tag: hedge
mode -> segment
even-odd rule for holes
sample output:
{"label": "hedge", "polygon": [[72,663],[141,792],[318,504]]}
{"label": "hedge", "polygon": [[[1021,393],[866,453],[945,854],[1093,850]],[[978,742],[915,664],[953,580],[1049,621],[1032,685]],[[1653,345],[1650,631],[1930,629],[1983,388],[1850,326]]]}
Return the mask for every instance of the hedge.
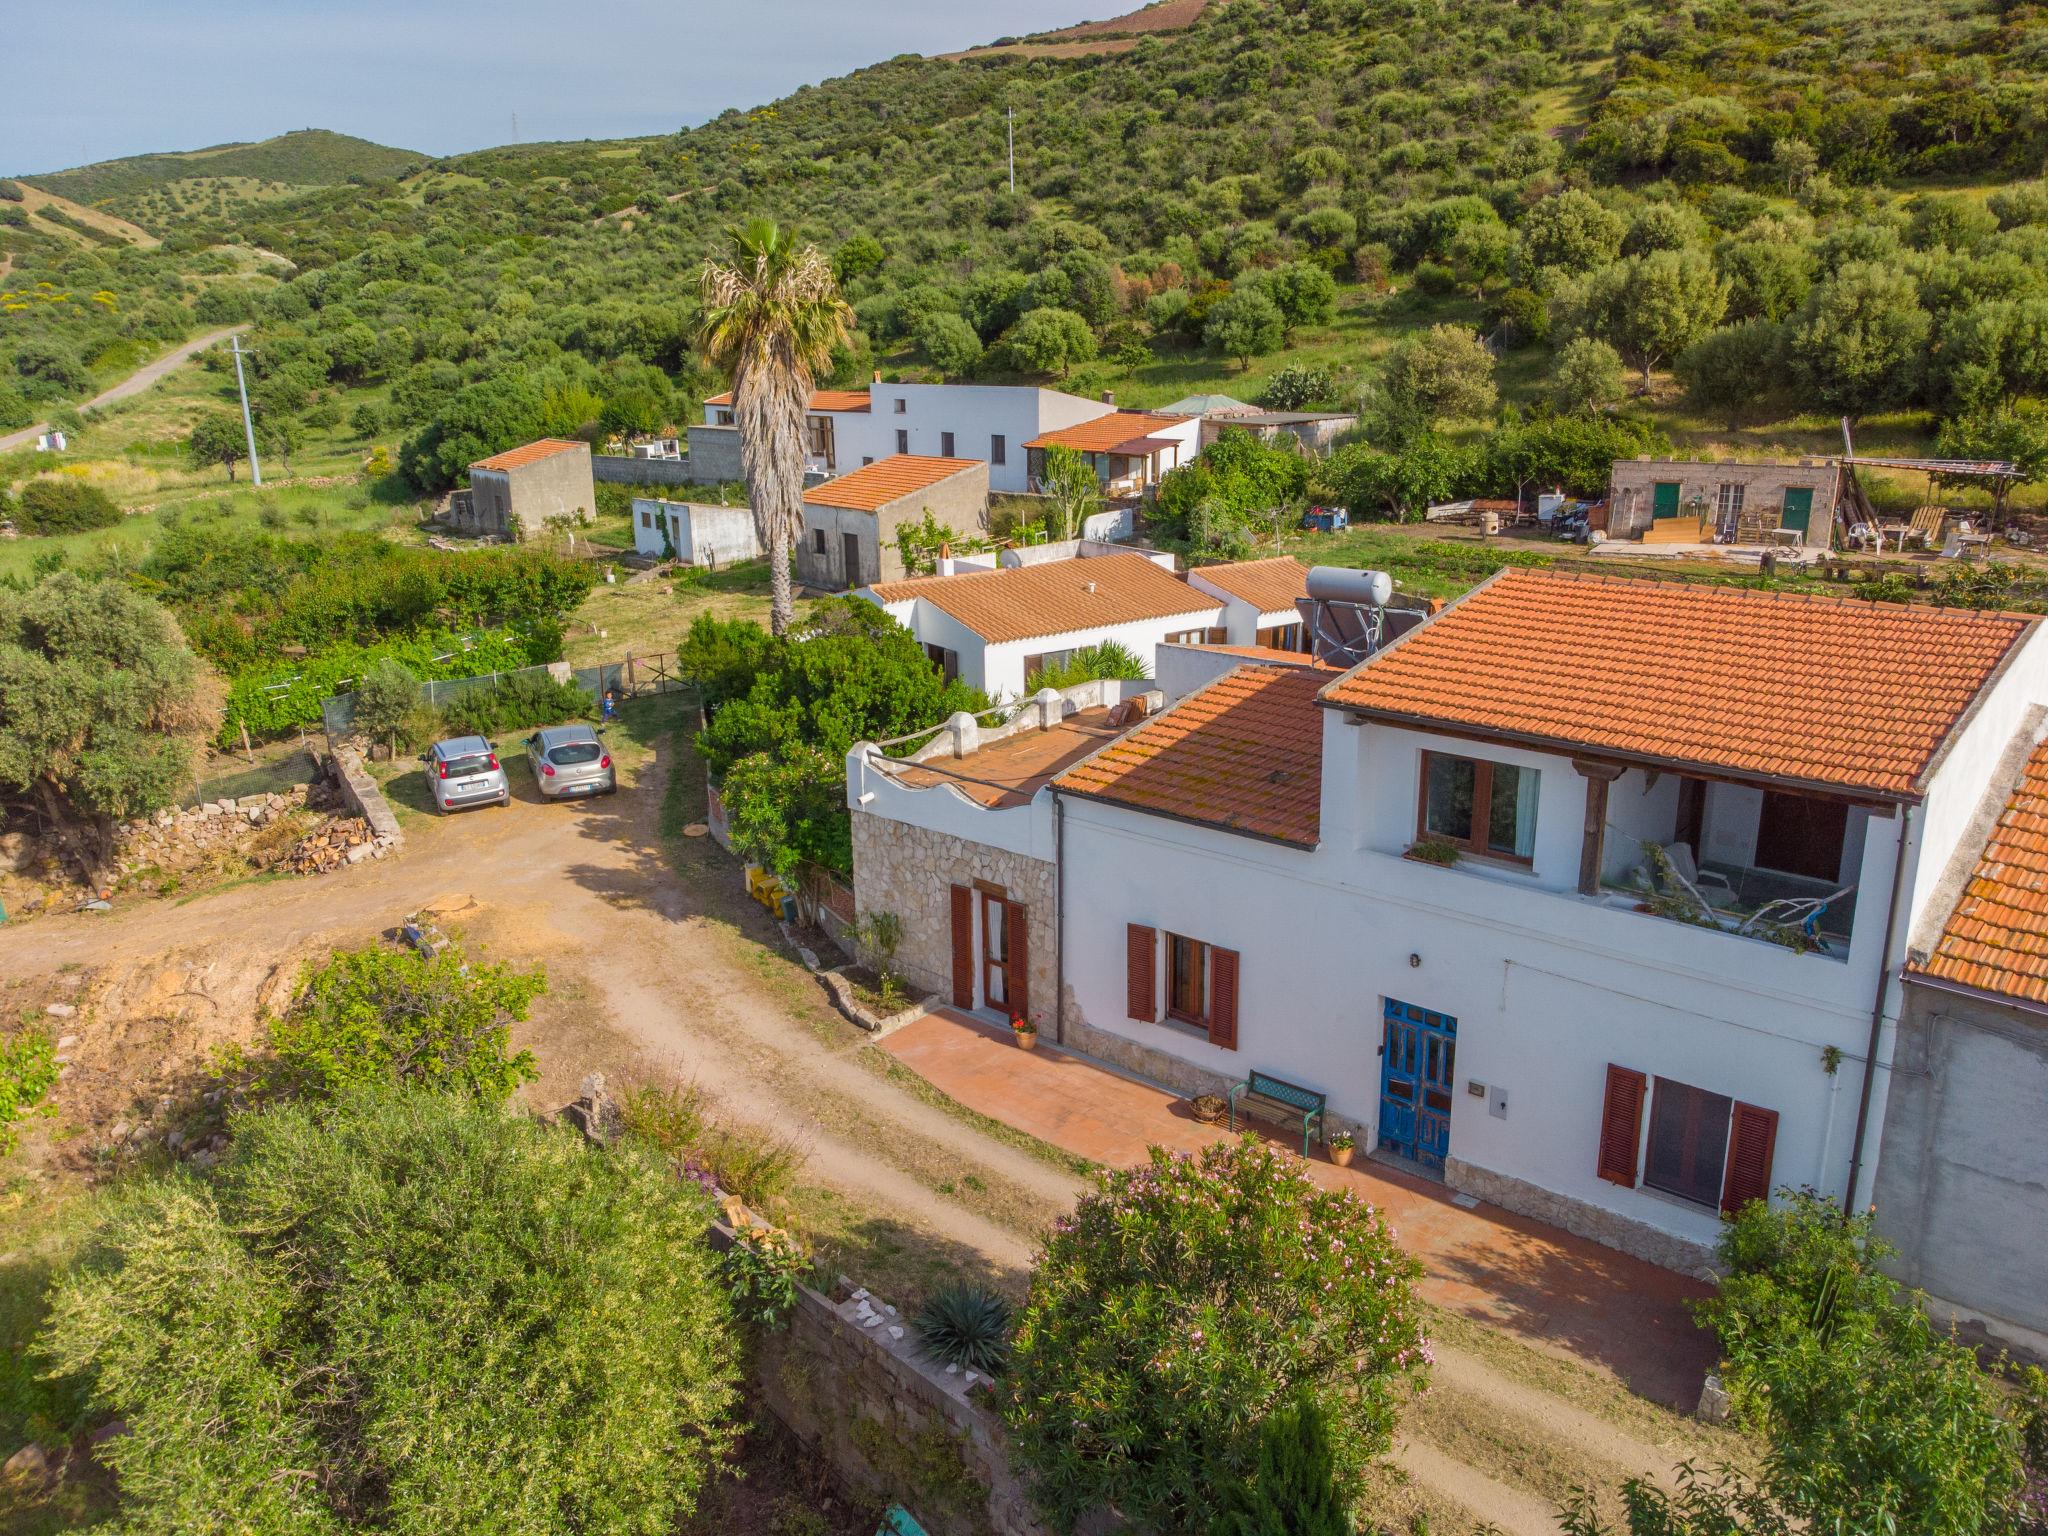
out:
{"label": "hedge", "polygon": [[302,661],[251,669],[238,675],[231,686],[219,741],[229,745],[244,724],[254,736],[274,736],[322,724],[321,704],[384,660],[392,659],[423,680],[440,680],[511,671],[561,659],[561,633],[553,625],[536,625],[524,632],[507,629],[464,636],[446,632],[398,638],[373,645],[340,644]]}

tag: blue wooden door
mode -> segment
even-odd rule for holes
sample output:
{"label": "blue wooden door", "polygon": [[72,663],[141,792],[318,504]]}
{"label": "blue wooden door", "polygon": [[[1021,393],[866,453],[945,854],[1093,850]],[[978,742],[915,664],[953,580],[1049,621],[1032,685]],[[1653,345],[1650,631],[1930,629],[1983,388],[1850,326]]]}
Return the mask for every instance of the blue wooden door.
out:
{"label": "blue wooden door", "polygon": [[1455,1067],[1455,1018],[1392,999],[1385,1001],[1379,1141],[1382,1146],[1432,1167],[1441,1168],[1447,1154]]}

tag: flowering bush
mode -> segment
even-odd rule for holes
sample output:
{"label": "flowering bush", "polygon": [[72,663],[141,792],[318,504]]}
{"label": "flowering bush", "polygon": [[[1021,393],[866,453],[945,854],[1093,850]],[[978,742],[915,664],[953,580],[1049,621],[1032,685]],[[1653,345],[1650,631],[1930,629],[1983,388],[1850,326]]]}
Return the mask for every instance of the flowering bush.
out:
{"label": "flowering bush", "polygon": [[1034,1474],[1034,1497],[1062,1529],[1091,1508],[1110,1503],[1143,1529],[1204,1529],[1217,1500],[1217,1481],[1241,1479],[1253,1467],[1259,1424],[1284,1401],[1303,1396],[1325,1413],[1340,1475],[1347,1477],[1388,1446],[1401,1401],[1422,1387],[1431,1358],[1411,1286],[1421,1267],[1398,1247],[1380,1214],[1352,1194],[1321,1190],[1302,1160],[1249,1137],[1189,1155],[1154,1149],[1148,1167],[1099,1175],[1100,1187],[1051,1233],[1017,1325],[1002,1401],[1017,1455]]}
{"label": "flowering bush", "polygon": [[738,1226],[733,1243],[721,1259],[721,1269],[736,1315],[769,1328],[778,1327],[796,1305],[800,1280],[811,1271],[810,1259],[793,1235],[778,1227]]}

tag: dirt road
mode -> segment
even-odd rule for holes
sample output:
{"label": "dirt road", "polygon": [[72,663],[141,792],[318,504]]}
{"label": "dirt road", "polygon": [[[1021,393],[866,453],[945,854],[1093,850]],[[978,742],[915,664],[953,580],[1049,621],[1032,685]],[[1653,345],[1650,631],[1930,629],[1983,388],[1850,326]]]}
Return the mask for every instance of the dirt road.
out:
{"label": "dirt road", "polygon": [[[89,1145],[114,1114],[147,1114],[163,1062],[196,1061],[220,1039],[246,1037],[259,1010],[282,1005],[301,962],[340,946],[369,942],[407,913],[434,904],[477,952],[499,961],[546,964],[551,990],[517,1038],[538,1054],[544,1077],[528,1094],[539,1107],[564,1103],[592,1069],[621,1081],[695,1082],[721,1118],[795,1137],[807,1148],[798,1213],[846,1269],[891,1295],[957,1274],[1016,1289],[1027,1273],[1034,1234],[1071,1205],[1082,1179],[934,1102],[834,1010],[759,908],[745,899],[730,860],[705,840],[665,841],[659,834],[664,783],[676,771],[684,816],[693,814],[694,759],[675,764],[665,736],[614,798],[570,806],[539,804],[520,766],[514,766],[514,805],[450,818],[408,813],[401,853],[328,876],[245,885],[176,905],[160,901],[106,917],[52,917],[0,931],[0,1004],[42,1007],[48,997],[76,997],[74,1068],[58,1091],[59,1120],[87,1128],[76,1144]],[[1376,1469],[1368,1495],[1390,1527],[1415,1518],[1449,1532],[1489,1519],[1510,1536],[1553,1536],[1555,1505],[1578,1484],[1613,1489],[1624,1475],[1657,1475],[1688,1455],[1731,1455],[1732,1441],[1624,1392],[1595,1370],[1546,1355],[1471,1322],[1442,1319],[1438,1384],[1407,1416],[1391,1463]],[[410,773],[392,785],[400,804],[423,805],[424,783]]]}
{"label": "dirt road", "polygon": [[[127,377],[81,405],[79,410],[89,410],[128,398],[150,387],[195,355],[229,336],[248,329],[245,323],[218,329],[186,342],[163,357],[143,366]],[[15,432],[0,436],[0,453],[31,443],[50,427],[47,421],[36,423]]]}

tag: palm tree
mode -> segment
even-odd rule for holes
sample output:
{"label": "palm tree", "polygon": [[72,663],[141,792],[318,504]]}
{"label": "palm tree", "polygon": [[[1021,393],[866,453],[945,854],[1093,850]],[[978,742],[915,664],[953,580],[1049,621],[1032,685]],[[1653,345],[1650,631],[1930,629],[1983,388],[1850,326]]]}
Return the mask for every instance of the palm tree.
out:
{"label": "palm tree", "polygon": [[828,367],[832,347],[848,338],[852,317],[825,257],[812,245],[797,246],[793,236],[768,219],[755,219],[729,230],[729,260],[706,259],[699,274],[703,309],[697,340],[707,359],[731,376],[744,477],[757,532],[770,558],[773,633],[785,634],[794,620],[790,551],[802,528],[804,429],[814,374]]}

